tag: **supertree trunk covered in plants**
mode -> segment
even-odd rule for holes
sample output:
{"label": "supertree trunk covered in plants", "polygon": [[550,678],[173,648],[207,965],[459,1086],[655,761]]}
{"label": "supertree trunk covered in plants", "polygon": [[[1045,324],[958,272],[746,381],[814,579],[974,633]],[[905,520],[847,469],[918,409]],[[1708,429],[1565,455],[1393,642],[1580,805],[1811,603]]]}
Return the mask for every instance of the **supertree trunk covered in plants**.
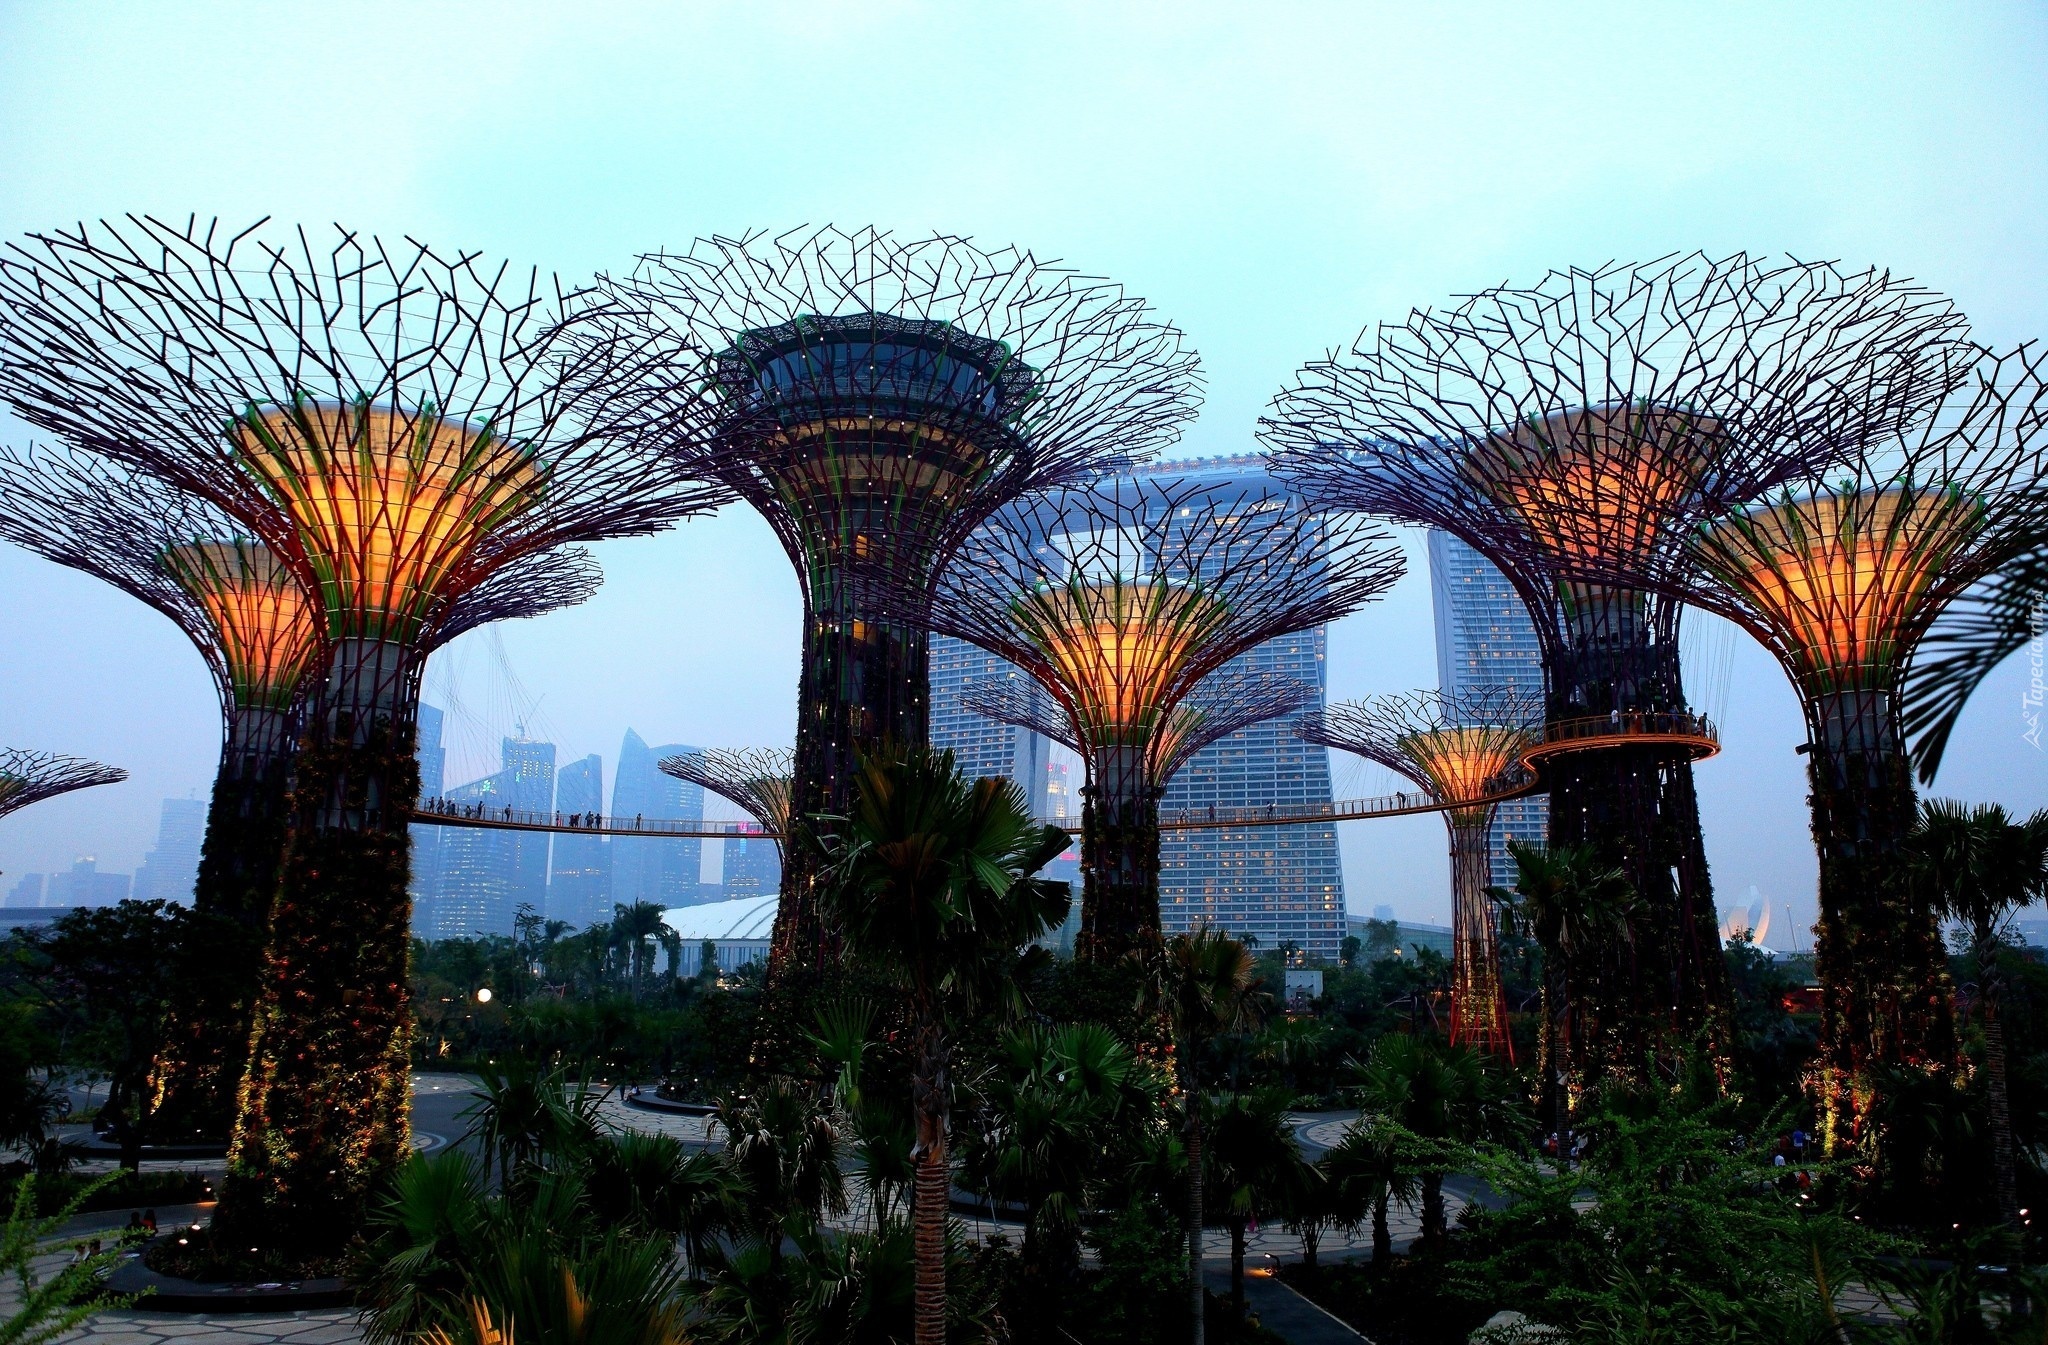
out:
{"label": "supertree trunk covered in plants", "polygon": [[1303,721],[1297,731],[1304,740],[1347,751],[1390,768],[1416,783],[1441,805],[1450,834],[1453,946],[1451,1002],[1451,1040],[1512,1057],[1499,965],[1498,929],[1492,902],[1488,837],[1495,806],[1477,801],[1500,793],[1523,776],[1522,758],[1540,741],[1542,706],[1533,698],[1503,689],[1448,697],[1430,691],[1333,705]]}
{"label": "supertree trunk covered in plants", "polygon": [[1824,1146],[1831,1152],[1881,1150],[1885,1139],[1868,1125],[1873,1094],[1890,1068],[1944,1072],[1955,1066],[1951,995],[1935,912],[1906,882],[1903,845],[1916,820],[1916,801],[1901,721],[1913,653],[1945,608],[1968,589],[2040,545],[2048,509],[2039,488],[2048,450],[2048,353],[2027,345],[2000,356],[1985,351],[1943,405],[1901,435],[1869,440],[1825,471],[1700,527],[1661,575],[1688,599],[1740,622],[1778,657],[1806,706],[1813,831],[1821,864],[1815,958],[1823,997],[1821,1054],[1814,1076]]}
{"label": "supertree trunk covered in plants", "polygon": [[1380,596],[1402,573],[1399,553],[1380,530],[1356,520],[1332,521],[1307,510],[1285,492],[1239,482],[1206,485],[1146,478],[1047,494],[1004,511],[970,537],[931,592],[906,584],[897,599],[914,619],[1008,659],[1033,679],[1047,702],[1023,714],[1075,749],[1087,766],[1082,842],[1083,897],[1078,955],[1097,961],[1155,957],[1160,945],[1158,800],[1172,774],[1203,746],[1248,724],[1302,707],[1314,690],[1277,688],[1269,677],[1211,677],[1231,659],[1277,636],[1322,625]]}
{"label": "supertree trunk covered in plants", "polygon": [[0,258],[0,393],[33,425],[204,501],[231,519],[319,599],[322,661],[302,691],[303,728],[217,1230],[241,1243],[330,1255],[349,1234],[365,1193],[407,1150],[408,821],[418,792],[412,727],[422,660],[467,594],[500,607],[467,612],[473,624],[528,596],[505,580],[515,564],[575,541],[652,531],[725,498],[680,476],[659,453],[618,428],[602,433],[605,346],[565,339],[590,309],[585,295],[543,290],[540,275],[340,231],[324,252],[305,234],[130,220],[27,238]]}
{"label": "supertree trunk covered in plants", "polygon": [[700,240],[685,254],[648,256],[627,280],[603,282],[616,301],[609,339],[639,374],[632,386],[642,400],[630,417],[656,429],[685,471],[721,483],[749,502],[777,532],[795,569],[804,600],[803,649],[782,898],[770,952],[771,983],[825,968],[834,939],[817,916],[812,818],[844,816],[858,754],[881,741],[922,745],[928,736],[929,654],[925,629],[897,614],[888,597],[898,585],[923,592],[978,523],[1023,495],[1091,477],[1118,459],[1149,453],[1176,437],[1196,406],[1196,361],[1176,331],[1118,288],[1012,248],[987,252],[958,237],[899,239],[883,232],[824,230]]}
{"label": "supertree trunk covered in plants", "polygon": [[1446,529],[1500,568],[1530,610],[1543,652],[1548,722],[1539,755],[1551,796],[1551,843],[1588,843],[1636,887],[1635,913],[1612,951],[1610,970],[1571,1013],[1595,1029],[1573,1039],[1579,1077],[1666,1075],[1702,1035],[1717,1060],[1725,1054],[1727,986],[1691,775],[1692,761],[1715,750],[1713,730],[1688,708],[1678,662],[1679,603],[1641,572],[1697,525],[1917,416],[1954,381],[1962,321],[1945,300],[1877,272],[1694,254],[1639,265],[1555,272],[1532,287],[1487,289],[1447,311],[1419,311],[1305,367],[1262,424],[1277,470],[1322,505]]}

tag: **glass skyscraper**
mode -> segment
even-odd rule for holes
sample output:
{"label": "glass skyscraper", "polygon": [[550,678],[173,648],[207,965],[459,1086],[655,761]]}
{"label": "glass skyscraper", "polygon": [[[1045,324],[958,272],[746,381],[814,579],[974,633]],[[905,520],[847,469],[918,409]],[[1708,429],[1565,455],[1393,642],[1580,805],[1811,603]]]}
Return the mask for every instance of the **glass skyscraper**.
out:
{"label": "glass skyscraper", "polygon": [[[563,920],[580,929],[611,917],[609,846],[601,836],[569,833],[553,837],[551,877],[544,911],[548,919]],[[601,755],[594,754],[563,765],[555,772],[556,810],[565,815],[603,813],[603,776]]]}
{"label": "glass skyscraper", "polygon": [[[411,840],[410,891],[413,903],[412,930],[417,936],[437,938],[434,908],[438,898],[442,835],[444,827],[414,824],[408,828]],[[416,758],[420,774],[420,798],[439,798],[445,790],[446,749],[444,743],[445,712],[424,702],[418,707],[416,726]]]}
{"label": "glass skyscraper", "polygon": [[1020,727],[996,723],[963,707],[960,697],[975,684],[1010,681],[1028,687],[1030,681],[1014,665],[973,645],[944,635],[933,635],[930,647],[930,742],[935,749],[952,749],[959,769],[968,777],[1001,776],[1014,780],[1022,788],[1034,815],[1045,816],[1048,743],[1043,736]]}
{"label": "glass skyscraper", "polygon": [[[1465,542],[1440,529],[1429,531],[1428,546],[1440,691],[1447,697],[1485,688],[1512,688],[1540,701],[1544,687],[1541,647],[1525,603],[1498,569]],[[1542,846],[1547,838],[1548,798],[1541,794],[1498,804],[1488,841],[1493,884],[1511,887],[1516,875],[1507,847],[1511,839]]]}
{"label": "glass skyscraper", "polygon": [[158,836],[155,845],[135,875],[131,891],[135,900],[161,900],[190,905],[194,897],[208,806],[205,801],[186,799],[165,799],[162,804]]}
{"label": "glass skyscraper", "polygon": [[[722,840],[722,890],[726,901],[776,895],[779,889],[781,877],[780,852],[775,841],[763,835],[753,834]],[[743,831],[757,834],[760,829],[757,824],[744,824]]]}
{"label": "glass skyscraper", "polygon": [[[546,910],[549,833],[465,827],[440,827],[438,872],[433,901],[424,919],[416,915],[415,923],[428,938],[456,938],[487,934],[512,934],[514,916],[520,906],[529,905],[537,912]],[[506,808],[548,814],[554,807],[555,745],[522,737],[501,739],[501,770],[480,779],[446,791],[446,797],[457,805],[480,805],[487,813]]]}
{"label": "glass skyscraper", "polygon": [[[665,909],[694,904],[711,894],[700,892],[701,839],[619,838],[610,844],[612,903],[630,906],[640,901],[654,902]],[[649,747],[636,731],[628,729],[621,747],[613,790],[612,815],[628,826],[635,818],[698,821],[704,817],[704,792],[701,788],[660,772],[658,762],[666,756],[691,753],[700,749],[678,744]]]}

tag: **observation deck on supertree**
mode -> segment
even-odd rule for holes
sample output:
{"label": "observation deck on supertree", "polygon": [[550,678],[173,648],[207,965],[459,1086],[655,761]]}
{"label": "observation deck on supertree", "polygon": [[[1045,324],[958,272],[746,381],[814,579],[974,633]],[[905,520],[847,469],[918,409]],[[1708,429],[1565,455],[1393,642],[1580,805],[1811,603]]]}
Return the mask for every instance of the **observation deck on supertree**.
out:
{"label": "observation deck on supertree", "polygon": [[1201,697],[1201,683],[1234,657],[1278,635],[1324,624],[1383,594],[1402,574],[1401,556],[1381,530],[1358,519],[1326,520],[1277,490],[1144,479],[1049,493],[1005,509],[967,539],[927,600],[908,587],[898,599],[931,630],[965,640],[1011,661],[1038,684],[1067,725],[1058,736],[1082,755],[1087,771],[1082,829],[1083,907],[1077,953],[1100,961],[1154,953],[1160,944],[1158,801],[1168,776],[1202,744],[1253,721],[1246,714],[1296,702],[1259,679],[1217,682]]}
{"label": "observation deck on supertree", "polygon": [[0,393],[30,424],[210,502],[320,598],[327,667],[311,688],[256,1023],[217,1229],[255,1244],[331,1254],[379,1175],[408,1154],[408,820],[418,793],[412,731],[424,651],[457,602],[521,558],[574,542],[654,531],[726,498],[685,478],[651,446],[600,431],[609,347],[567,339],[592,304],[533,272],[338,229],[323,251],[305,231],[226,230],[194,219],[181,226],[136,217],[27,237],[0,254]]}
{"label": "observation deck on supertree", "polygon": [[[896,587],[923,592],[976,525],[1017,497],[1090,478],[1172,441],[1196,408],[1198,363],[1178,332],[1117,286],[1011,248],[987,251],[959,237],[900,238],[876,230],[823,229],[698,240],[687,253],[648,255],[629,278],[599,282],[614,301],[612,366],[637,366],[635,424],[655,430],[685,472],[720,483],[751,503],[777,533],[796,571],[805,607],[791,808],[794,819],[846,813],[857,752],[875,742],[924,743],[929,735],[929,656],[927,632],[892,615],[885,596]],[[823,967],[831,943],[814,910],[815,847],[799,839],[788,850],[771,960],[771,981]]]}
{"label": "observation deck on supertree", "polygon": [[[1586,1065],[1636,1076],[1653,1061],[1673,1059],[1704,1028],[1720,1048],[1728,992],[1690,762],[1712,750],[1712,731],[1687,706],[1678,657],[1680,603],[1630,577],[1694,526],[1922,413],[1956,379],[1962,320],[1945,299],[1876,271],[1689,254],[1641,265],[1554,272],[1532,287],[1487,289],[1448,311],[1417,311],[1304,368],[1261,425],[1277,471],[1319,505],[1446,529],[1496,564],[1529,607],[1542,649],[1546,686],[1552,845],[1585,844],[1622,869],[1640,896],[1611,1001],[1593,1007],[1614,1053]],[[1579,733],[1602,720],[1642,731]]]}
{"label": "observation deck on supertree", "polygon": [[656,764],[661,772],[719,795],[749,813],[774,840],[780,853],[789,828],[793,753],[790,749],[765,748],[757,749],[712,749],[664,757]]}
{"label": "observation deck on supertree", "polygon": [[1856,1142],[1875,1076],[1888,1066],[1945,1072],[1956,1064],[1945,955],[1934,914],[1903,878],[1903,843],[1916,821],[1916,799],[1902,722],[1915,652],[1943,611],[1966,592],[2040,546],[2048,521],[2048,351],[2031,343],[2002,354],[1986,353],[1939,409],[1903,434],[1866,442],[1815,474],[1695,529],[1684,548],[1650,577],[1695,603],[1739,623],[1777,656],[1805,706],[1814,833],[1822,869],[1814,964],[1822,985],[1822,1141],[1831,1151]]}
{"label": "observation deck on supertree", "polygon": [[71,791],[119,782],[128,778],[127,771],[74,757],[25,749],[0,749],[0,818],[39,802]]}
{"label": "observation deck on supertree", "polygon": [[[248,1018],[286,837],[287,785],[297,746],[297,715],[309,669],[326,667],[321,603],[265,545],[237,534],[236,522],[195,496],[81,450],[0,450],[0,538],[117,587],[168,617],[196,647],[217,685],[225,728],[195,889],[195,910],[228,918],[248,934],[242,945],[224,936],[216,952],[218,974],[206,986],[232,997],[222,1004],[187,1001],[179,1009],[178,1049],[158,1059],[159,1116],[207,1135],[226,1137],[248,1035]],[[483,621],[528,616],[586,600],[600,579],[594,562],[581,547],[522,556],[458,599],[424,643],[435,648]]]}
{"label": "observation deck on supertree", "polygon": [[1451,1039],[1513,1058],[1500,973],[1498,933],[1491,899],[1488,834],[1496,805],[1482,801],[1502,791],[1503,780],[1524,770],[1523,761],[1541,741],[1542,705],[1536,698],[1505,688],[1450,697],[1428,691],[1357,702],[1340,702],[1304,719],[1296,731],[1303,740],[1353,753],[1404,775],[1448,807],[1443,815],[1449,831],[1453,895]]}

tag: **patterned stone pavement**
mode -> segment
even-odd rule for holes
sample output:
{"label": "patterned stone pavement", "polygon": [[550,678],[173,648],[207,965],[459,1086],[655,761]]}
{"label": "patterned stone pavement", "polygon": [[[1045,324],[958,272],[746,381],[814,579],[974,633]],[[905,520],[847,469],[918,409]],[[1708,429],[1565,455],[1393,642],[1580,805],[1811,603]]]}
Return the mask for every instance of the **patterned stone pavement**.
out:
{"label": "patterned stone pavement", "polygon": [[[283,1316],[149,1313],[145,1300],[138,1308],[104,1312],[65,1338],[60,1345],[296,1345],[354,1345],[362,1339],[353,1311],[342,1309],[296,1313]],[[458,1104],[466,1104],[470,1084],[456,1075],[420,1075],[413,1080],[418,1127],[414,1146],[427,1151],[452,1142],[461,1131],[447,1121]],[[600,1119],[615,1129],[670,1134],[695,1145],[715,1143],[708,1119],[630,1108],[615,1094],[601,1104]],[[1247,1262],[1256,1267],[1272,1259],[1291,1260],[1301,1256],[1300,1240],[1277,1224],[1256,1228],[1247,1239]],[[1333,1145],[1350,1116],[1338,1119],[1298,1116],[1297,1133],[1312,1151]],[[1321,1255],[1331,1260],[1370,1252],[1369,1229],[1354,1235],[1331,1233],[1322,1240]],[[64,1230],[67,1238],[118,1229],[127,1219],[124,1211],[85,1216]],[[855,1182],[849,1213],[835,1221],[839,1227],[860,1228],[872,1221],[872,1207]],[[968,1237],[978,1239],[1003,1231],[1015,1239],[1016,1227],[984,1217],[962,1218]],[[1419,1234],[1419,1220],[1412,1212],[1396,1210],[1390,1223],[1397,1246]],[[1206,1260],[1212,1268],[1228,1264],[1228,1235],[1212,1229],[1207,1237]],[[205,1216],[205,1207],[158,1211],[165,1224]],[[61,1247],[40,1262],[42,1269],[54,1269],[69,1253]],[[16,1301],[12,1285],[0,1286],[0,1313]],[[1453,1219],[1462,1207],[1454,1194],[1445,1193]],[[194,1165],[219,1171],[219,1162]]]}

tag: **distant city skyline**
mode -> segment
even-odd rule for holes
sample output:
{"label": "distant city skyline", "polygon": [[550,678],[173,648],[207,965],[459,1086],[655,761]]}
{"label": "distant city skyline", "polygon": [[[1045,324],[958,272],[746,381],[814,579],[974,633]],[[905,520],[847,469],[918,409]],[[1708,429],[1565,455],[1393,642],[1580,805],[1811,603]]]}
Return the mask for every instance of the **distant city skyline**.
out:
{"label": "distant city skyline", "polygon": [[100,870],[96,855],[77,856],[67,868],[48,873],[36,872],[19,875],[7,889],[3,905],[12,908],[25,908],[109,905],[124,900],[161,900],[190,905],[195,891],[208,807],[204,799],[163,799],[154,843],[133,875]]}

